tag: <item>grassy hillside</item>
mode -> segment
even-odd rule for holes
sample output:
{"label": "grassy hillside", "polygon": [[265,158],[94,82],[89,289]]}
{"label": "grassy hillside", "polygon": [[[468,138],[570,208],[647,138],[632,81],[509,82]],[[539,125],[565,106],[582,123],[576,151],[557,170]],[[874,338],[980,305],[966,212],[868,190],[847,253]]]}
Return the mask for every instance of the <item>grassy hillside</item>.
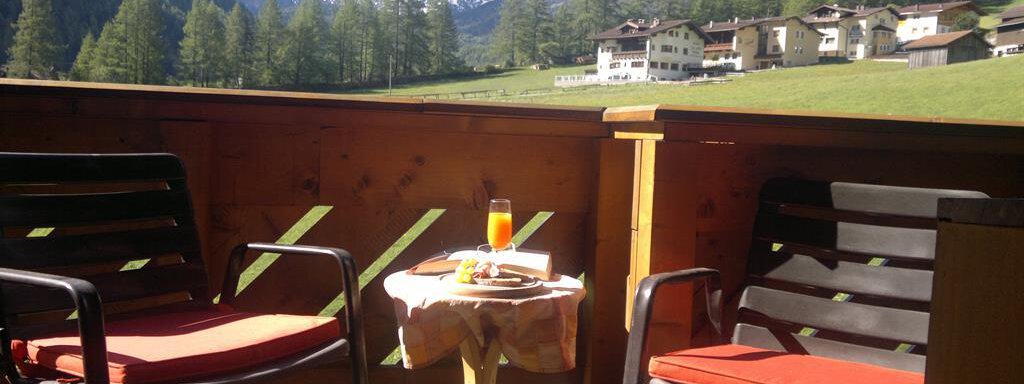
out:
{"label": "grassy hillside", "polygon": [[[546,95],[505,97],[497,100],[509,102],[601,106],[669,104],[721,106],[922,116],[932,116],[1024,121],[1024,56],[1018,56],[908,71],[905,63],[861,61],[848,64],[823,65],[747,74],[727,84],[688,87],[677,85],[638,85],[597,87],[569,92],[557,91]],[[424,84],[397,89],[395,94],[410,95],[505,88],[511,91],[552,87],[554,74],[580,74],[585,67],[566,67],[546,71],[518,70],[496,76],[465,81]]]}

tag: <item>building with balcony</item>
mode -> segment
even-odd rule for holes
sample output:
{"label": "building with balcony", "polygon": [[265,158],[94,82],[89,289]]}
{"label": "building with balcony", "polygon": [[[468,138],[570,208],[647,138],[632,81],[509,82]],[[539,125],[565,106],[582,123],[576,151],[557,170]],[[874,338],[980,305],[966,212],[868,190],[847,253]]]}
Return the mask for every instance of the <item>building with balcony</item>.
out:
{"label": "building with balcony", "polygon": [[954,2],[908,5],[897,10],[901,17],[897,30],[897,38],[899,43],[904,43],[912,41],[928,36],[945,33],[952,32],[958,20],[962,20],[961,17],[973,17],[976,24],[979,17],[987,14],[971,0]]}
{"label": "building with balcony", "polygon": [[996,36],[994,52],[994,56],[1001,57],[1019,54],[1024,54],[1024,6],[1018,6],[1007,10],[998,16],[1002,22],[996,26]]}
{"label": "building with balcony", "polygon": [[812,25],[822,34],[821,42],[818,48],[820,57],[843,57],[851,59],[864,59],[879,55],[885,55],[890,54],[896,50],[896,35],[900,17],[899,13],[888,7],[867,8],[862,6],[853,9],[840,7],[836,5],[822,5],[808,13],[802,20]]}
{"label": "building with balcony", "polygon": [[769,69],[775,67],[790,67],[807,65],[817,63],[819,54],[818,49],[822,35],[810,24],[797,17],[772,17],[759,19],[742,20],[736,19],[725,22],[712,22],[700,28],[709,35],[713,43],[706,47],[704,54],[704,66],[728,66],[740,70]]}
{"label": "building with balcony", "polygon": [[589,40],[596,41],[598,46],[597,63],[598,78],[602,81],[615,81],[684,80],[690,78],[690,69],[701,69],[705,44],[711,40],[695,23],[688,20],[662,20],[654,19],[649,22],[642,19],[630,19],[620,25],[592,36]]}

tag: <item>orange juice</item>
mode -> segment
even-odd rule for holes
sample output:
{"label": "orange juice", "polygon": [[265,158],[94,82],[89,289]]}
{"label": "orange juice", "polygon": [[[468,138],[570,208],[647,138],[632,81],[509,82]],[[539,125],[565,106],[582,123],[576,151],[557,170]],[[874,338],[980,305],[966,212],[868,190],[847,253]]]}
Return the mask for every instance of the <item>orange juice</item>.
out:
{"label": "orange juice", "polygon": [[494,251],[504,250],[510,244],[512,235],[512,217],[511,213],[505,212],[490,212],[488,216],[488,228],[487,233],[488,237],[488,241]]}

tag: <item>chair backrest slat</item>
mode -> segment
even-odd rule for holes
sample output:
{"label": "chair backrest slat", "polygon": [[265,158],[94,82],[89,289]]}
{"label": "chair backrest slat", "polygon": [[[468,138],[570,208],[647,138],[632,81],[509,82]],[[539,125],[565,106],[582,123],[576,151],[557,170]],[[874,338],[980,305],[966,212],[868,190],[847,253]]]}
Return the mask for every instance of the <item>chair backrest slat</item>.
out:
{"label": "chair backrest slat", "polygon": [[[923,372],[925,368],[925,357],[917,354],[903,353],[890,350],[853,344],[797,334],[788,334],[780,337],[789,339],[784,342],[795,349],[800,349],[807,354],[863,363],[910,371]],[[748,324],[739,324],[735,330],[735,338],[745,345],[774,350],[783,350],[787,349],[779,339],[779,333],[766,328]]]}
{"label": "chair backrest slat", "polygon": [[[783,179],[772,179],[763,186],[749,259],[749,285],[741,296],[738,323],[732,342],[870,363],[894,368],[922,371],[927,334],[934,256],[937,200],[946,197],[981,198],[988,197],[981,192]],[[898,347],[911,353],[893,352]]]}
{"label": "chair backrest slat", "polygon": [[[104,302],[115,302],[131,300],[177,292],[185,292],[206,286],[200,283],[206,278],[203,267],[192,264],[176,264],[172,265],[110,273],[90,276],[86,278],[97,287]],[[4,308],[7,313],[30,313],[72,308],[73,304],[66,292],[55,290],[42,290],[32,287],[12,284],[4,287]]]}
{"label": "chair backrest slat", "polygon": [[10,184],[27,183],[54,183],[95,182],[179,180],[185,180],[185,171],[175,156],[170,154],[64,154],[0,153],[0,183]]}
{"label": "chair backrest slat", "polygon": [[928,313],[837,301],[755,286],[750,286],[744,293],[740,301],[741,311],[747,311],[774,319],[815,328],[847,333],[887,340],[923,345],[927,342]]}
{"label": "chair backrest slat", "polygon": [[914,301],[927,304],[931,299],[930,283],[932,279],[932,271],[903,268],[882,268],[865,264],[842,261],[830,262],[823,262],[812,257],[798,254],[790,255],[768,254],[764,258],[774,258],[778,265],[763,275],[758,275],[760,278],[805,285],[835,292],[851,293],[855,295],[867,295],[898,300]]}
{"label": "chair backrest slat", "polygon": [[[186,291],[185,300],[208,301],[208,284],[182,163],[172,154],[40,154],[0,153],[0,266],[4,267],[49,272],[54,271],[88,280],[96,285],[105,304],[124,302],[142,305],[149,299],[166,302],[167,295]],[[73,307],[65,294],[10,284],[3,284],[3,311],[6,319]],[[140,269],[124,268],[130,260],[152,259]],[[27,237],[34,228],[45,230]]]}
{"label": "chair backrest slat", "polygon": [[148,228],[110,233],[97,233],[49,237],[34,237],[0,238],[0,264],[9,268],[30,269],[57,267],[87,263],[102,263],[135,260],[177,253],[196,254],[200,252],[196,230],[192,227],[173,226],[169,227]]}
{"label": "chair backrest slat", "polygon": [[7,227],[47,226],[55,227],[92,224],[112,221],[169,218],[191,215],[191,208],[188,203],[188,192],[184,190],[155,190],[153,191],[119,192],[100,194],[0,196],[0,226]]}

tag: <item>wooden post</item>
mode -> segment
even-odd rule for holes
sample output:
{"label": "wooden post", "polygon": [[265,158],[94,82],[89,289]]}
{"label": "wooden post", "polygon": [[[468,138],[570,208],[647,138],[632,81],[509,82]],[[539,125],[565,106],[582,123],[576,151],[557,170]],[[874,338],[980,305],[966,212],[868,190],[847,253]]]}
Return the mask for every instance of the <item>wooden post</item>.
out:
{"label": "wooden post", "polygon": [[585,263],[585,282],[588,293],[585,303],[585,357],[584,383],[602,383],[615,381],[622,377],[622,373],[627,333],[621,323],[621,314],[626,302],[626,277],[631,249],[631,234],[630,219],[633,211],[631,202],[633,194],[632,184],[634,168],[635,146],[633,142],[625,140],[605,139],[599,141],[599,178],[595,213],[591,215],[594,237],[587,242],[594,245],[594,251],[586,253],[592,258]]}
{"label": "wooden post", "polygon": [[975,383],[1024,383],[1024,354],[1019,350],[1024,341],[1024,328],[1020,325],[1024,314],[1020,293],[1024,288],[1024,199],[942,199],[939,205],[939,222],[926,371],[926,384]]}

